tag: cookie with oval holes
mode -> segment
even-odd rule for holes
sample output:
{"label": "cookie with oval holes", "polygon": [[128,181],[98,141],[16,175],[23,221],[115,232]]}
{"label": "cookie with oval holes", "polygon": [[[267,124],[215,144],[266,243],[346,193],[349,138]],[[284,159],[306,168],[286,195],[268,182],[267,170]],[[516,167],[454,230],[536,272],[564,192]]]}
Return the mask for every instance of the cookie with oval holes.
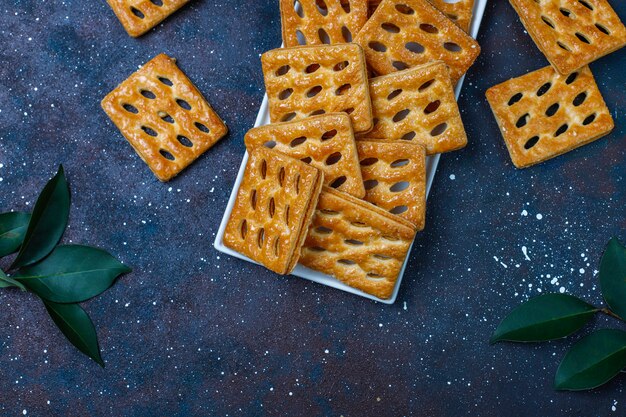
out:
{"label": "cookie with oval holes", "polygon": [[344,113],[331,113],[324,115],[316,116],[296,121],[272,124],[253,128],[245,134],[245,146],[251,151],[261,146],[265,146],[302,161],[308,163],[324,172],[325,184],[360,198],[365,195],[355,140],[350,118]]}
{"label": "cookie with oval holes", "polygon": [[355,132],[368,132],[372,126],[372,114],[364,52],[358,44],[346,44],[324,45],[274,49],[263,54],[261,59],[268,98],[270,118],[273,123],[297,120],[317,115],[335,112],[343,112],[349,114]]}
{"label": "cookie with oval holes", "polygon": [[441,60],[449,66],[453,83],[456,83],[474,62],[480,53],[480,47],[475,40],[426,0],[383,0],[355,39],[364,49],[368,65],[379,75],[384,75],[437,60]]}
{"label": "cookie with oval holes", "polygon": [[300,256],[300,249],[307,234],[323,183],[323,173],[316,168],[268,148],[260,147],[250,152],[240,187],[224,233],[224,245],[246,256],[279,274],[289,274],[297,263]]}
{"label": "cookie with oval holes", "polygon": [[303,247],[300,263],[305,266],[332,276],[350,286],[382,299],[388,299],[392,294],[415,235],[413,224],[406,220],[372,204],[325,186],[320,197],[310,229]]}
{"label": "cookie with oval holes", "polygon": [[129,35],[135,37],[141,36],[160,23],[188,2],[190,0],[106,0]]}
{"label": "cookie with oval holes", "polygon": [[534,41],[553,66],[562,74],[566,75],[626,45],[626,28],[610,5],[607,0],[509,0],[518,14],[523,24]]}
{"label": "cookie with oval holes", "polygon": [[160,54],[123,82],[102,100],[101,106],[120,131],[161,182],[167,181],[174,177],[211,147],[227,133],[227,127],[198,90],[177,66],[175,60],[164,54]]}
{"label": "cookie with oval holes", "polygon": [[486,95],[500,129],[514,165],[519,168],[524,168],[557,156],[589,143],[609,133],[614,128],[614,122],[588,66],[569,75],[561,75],[553,67],[549,66],[520,77],[512,79],[488,89]]}
{"label": "cookie with oval holes", "polygon": [[328,44],[352,42],[352,37],[358,33],[367,20],[368,14],[368,0],[295,0],[280,0],[280,7],[282,27],[282,33],[284,46],[289,47],[303,45]]}

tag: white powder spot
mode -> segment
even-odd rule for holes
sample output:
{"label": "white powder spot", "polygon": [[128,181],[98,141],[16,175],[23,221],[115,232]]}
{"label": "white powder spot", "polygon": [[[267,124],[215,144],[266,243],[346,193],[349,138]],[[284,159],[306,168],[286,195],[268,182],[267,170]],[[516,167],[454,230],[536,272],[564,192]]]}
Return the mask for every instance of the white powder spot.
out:
{"label": "white powder spot", "polygon": [[406,300],[403,304],[403,310],[407,311],[406,310],[408,309],[407,306]]}
{"label": "white powder spot", "polygon": [[580,274],[584,274],[585,273],[585,269],[584,268],[580,268],[579,271]]}
{"label": "white powder spot", "polygon": [[561,294],[565,293],[565,287],[560,287],[559,291]]}
{"label": "white powder spot", "polygon": [[27,411],[25,408],[22,412],[23,415],[27,415]]}
{"label": "white powder spot", "polygon": [[449,176],[450,180],[455,180],[456,178],[455,174],[452,174]]}
{"label": "white powder spot", "polygon": [[527,210],[524,209],[521,213],[522,216],[528,216],[528,214]]}
{"label": "white powder spot", "polygon": [[543,216],[542,214],[538,213],[536,216],[537,220],[542,220]]}
{"label": "white powder spot", "polygon": [[524,255],[526,260],[531,261],[531,260],[528,255],[527,247],[526,246],[522,246],[522,251]]}

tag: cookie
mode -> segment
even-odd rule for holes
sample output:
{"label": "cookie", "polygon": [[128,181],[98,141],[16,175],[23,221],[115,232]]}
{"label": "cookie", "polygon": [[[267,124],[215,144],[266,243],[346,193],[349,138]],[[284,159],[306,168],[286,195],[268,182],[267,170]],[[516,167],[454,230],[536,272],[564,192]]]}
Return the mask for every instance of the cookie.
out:
{"label": "cookie", "polygon": [[586,67],[569,75],[561,75],[550,66],[510,80],[495,86],[486,91],[486,96],[497,121],[514,164],[517,168],[523,168],[539,163],[567,152],[593,141],[609,133],[614,128],[614,122],[598,88],[590,69]]}
{"label": "cookie", "polygon": [[390,298],[415,234],[413,225],[405,220],[369,203],[325,186],[319,198],[312,224],[303,247],[300,263],[305,266],[332,276],[350,286],[382,299]]}
{"label": "cookie", "polygon": [[379,75],[383,75],[427,63],[434,60],[442,60],[450,67],[452,80],[455,84],[474,62],[480,52],[479,44],[426,0],[383,0],[355,39],[364,49],[368,65]]}
{"label": "cookie", "polygon": [[[474,0],[460,0],[456,2],[447,2],[444,0],[429,0],[436,8],[444,13],[448,18],[454,22],[466,32],[469,33],[471,22],[473,15]],[[370,0],[370,13],[371,15],[380,3],[382,0]]]}
{"label": "cookie", "polygon": [[282,34],[284,46],[289,47],[303,45],[330,44],[352,42],[352,37],[356,35],[368,19],[368,0],[295,0],[280,0],[280,7],[282,27]]}
{"label": "cookie", "polygon": [[364,197],[365,193],[353,131],[349,116],[343,113],[331,113],[295,121],[272,124],[258,127],[251,130],[245,135],[245,144],[249,151],[262,146],[270,147],[277,151],[310,164],[324,172],[325,184],[332,187],[360,198]]}
{"label": "cookie", "polygon": [[276,49],[262,54],[262,63],[269,104],[270,119],[273,123],[289,121],[332,112],[344,112],[350,115],[355,132],[368,132],[372,126],[372,114],[364,53],[358,44],[337,44],[335,45],[310,46]]}
{"label": "cookie", "polygon": [[440,60],[431,63],[383,76],[370,79],[370,93],[372,101],[374,124],[372,131],[359,137],[395,140],[402,139],[423,145],[429,155],[456,150],[464,147],[467,143],[467,138],[454,93],[447,66]]}
{"label": "cookie", "polygon": [[314,167],[270,149],[259,147],[250,153],[233,208],[224,233],[224,244],[279,274],[289,274],[297,263],[300,256],[300,250],[305,238],[316,206],[323,182],[323,173]]}
{"label": "cookie", "polygon": [[391,141],[371,140],[369,141],[359,141],[357,145],[364,183],[366,190],[365,200],[411,222],[418,231],[424,230],[426,210],[426,156],[424,148],[419,145],[404,141]]}
{"label": "cookie", "polygon": [[539,48],[555,68],[562,74],[566,75],[626,45],[626,29],[615,12],[606,0],[544,0],[540,1],[532,0],[510,0],[525,27]]}
{"label": "cookie", "polygon": [[101,106],[128,141],[157,177],[160,181],[168,181],[179,173],[212,146],[228,132],[227,127],[198,90],[177,66],[175,60],[161,53],[122,83],[102,100]]}
{"label": "cookie", "polygon": [[170,15],[186,4],[190,0],[106,0],[118,18],[129,35],[135,37],[141,36],[157,25]]}

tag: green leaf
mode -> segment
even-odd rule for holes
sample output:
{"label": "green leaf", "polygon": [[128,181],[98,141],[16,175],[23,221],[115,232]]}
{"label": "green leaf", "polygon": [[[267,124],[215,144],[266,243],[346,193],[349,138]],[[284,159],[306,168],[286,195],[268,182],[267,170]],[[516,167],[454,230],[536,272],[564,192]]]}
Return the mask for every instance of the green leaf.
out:
{"label": "green leaf", "polygon": [[26,291],[26,289],[23,284],[19,283],[19,282],[12,278],[7,276],[1,269],[0,272],[0,288],[17,287],[21,289],[22,291]]}
{"label": "green leaf", "polygon": [[0,214],[0,257],[8,255],[14,252],[19,248],[23,241],[30,218],[30,214],[26,212],[11,212]]}
{"label": "green leaf", "polygon": [[501,341],[532,342],[546,341],[565,337],[581,328],[591,319],[598,309],[591,305],[573,296],[564,294],[545,294],[531,299],[516,308],[507,315],[497,328],[491,338],[490,343]]}
{"label": "green leaf", "polygon": [[71,343],[82,352],[94,360],[102,367],[104,367],[104,363],[101,357],[96,331],[93,323],[86,312],[77,304],[59,304],[43,300],[46,309],[57,326]]}
{"label": "green leaf", "polygon": [[70,204],[70,197],[69,188],[61,165],[58,172],[46,185],[39,196],[35,204],[24,240],[19,253],[12,265],[11,268],[17,268],[35,263],[48,255],[60,240],[67,224]]}
{"label": "green leaf", "polygon": [[603,296],[606,302],[614,313],[621,317],[626,319],[626,248],[614,237],[608,243],[601,261],[599,275],[599,279]]}
{"label": "green leaf", "polygon": [[560,364],[555,377],[555,388],[559,390],[585,390],[597,387],[607,382],[618,374],[626,365],[626,332],[615,329],[601,329],[584,337],[579,341],[568,351]]}
{"label": "green leaf", "polygon": [[110,287],[119,275],[130,272],[129,268],[118,261],[108,253],[100,249],[85,246],[73,245],[60,245],[52,253],[42,261],[32,266],[22,268],[13,276],[41,298],[58,303],[70,303],[81,302],[98,295]]}

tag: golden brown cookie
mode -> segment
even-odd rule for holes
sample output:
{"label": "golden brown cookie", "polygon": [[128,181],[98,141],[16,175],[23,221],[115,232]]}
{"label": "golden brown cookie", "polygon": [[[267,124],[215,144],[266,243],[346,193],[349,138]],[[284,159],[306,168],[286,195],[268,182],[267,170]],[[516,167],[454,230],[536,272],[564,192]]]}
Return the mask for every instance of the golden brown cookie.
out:
{"label": "golden brown cookie", "polygon": [[305,238],[316,206],[323,182],[323,173],[314,167],[264,147],[260,147],[250,153],[233,208],[224,233],[224,245],[267,267],[278,274],[289,274],[297,263],[300,256],[300,250]]}
{"label": "golden brown cookie", "polygon": [[478,43],[426,0],[383,0],[356,38],[356,42],[363,47],[368,64],[379,76],[427,63],[434,60],[442,60],[450,67],[452,79],[455,84],[479,56],[480,50]]}
{"label": "golden brown cookie", "polygon": [[101,106],[124,136],[150,168],[160,181],[170,180],[212,146],[227,133],[227,127],[192,83],[176,65],[175,60],[164,54],[160,54],[150,61],[111,92],[102,100]]}
{"label": "golden brown cookie", "polygon": [[315,215],[303,248],[300,263],[305,266],[335,277],[346,284],[382,299],[390,298],[415,234],[415,229],[411,223],[376,206],[331,188],[324,187],[319,199]]}
{"label": "golden brown cookie", "polygon": [[282,122],[301,119],[316,115],[334,112],[344,112],[350,115],[355,132],[368,132],[372,125],[372,113],[364,55],[360,46],[356,44],[337,44],[335,45],[310,46],[276,49],[262,54],[262,63],[269,104],[270,118],[272,122]]}
{"label": "golden brown cookie", "polygon": [[569,75],[561,75],[549,66],[495,86],[486,91],[486,95],[499,126],[514,164],[519,168],[527,167],[557,156],[593,141],[609,133],[614,128],[614,123],[589,68],[585,67]]}
{"label": "golden brown cookie", "polygon": [[[460,0],[456,2],[447,2],[444,0],[429,0],[436,8],[444,13],[448,18],[454,22],[466,32],[469,33],[471,22],[473,15],[474,0]],[[370,13],[371,15],[380,3],[381,0],[369,0],[370,6]]]}
{"label": "golden brown cookie", "polygon": [[359,137],[395,140],[402,139],[423,145],[429,155],[456,150],[464,147],[467,143],[467,138],[454,93],[447,66],[440,60],[420,66],[383,76],[370,79],[370,94],[372,101],[374,124],[372,131]]}
{"label": "golden brown cookie", "polygon": [[135,37],[141,36],[157,25],[170,15],[187,3],[190,0],[106,0],[109,4],[129,35]]}
{"label": "golden brown cookie", "polygon": [[424,229],[426,210],[426,156],[424,148],[419,145],[404,141],[367,140],[369,141],[358,141],[357,145],[364,183],[366,190],[365,200],[413,223],[416,229],[420,231]]}
{"label": "golden brown cookie", "polygon": [[352,42],[352,37],[356,35],[365,23],[368,16],[368,0],[295,0],[280,0],[280,6],[284,47],[290,47],[302,45],[330,44]]}
{"label": "golden brown cookie", "polygon": [[325,184],[360,198],[365,194],[354,136],[349,116],[344,113],[331,113],[295,121],[272,124],[258,127],[251,130],[245,135],[245,144],[250,151],[262,146],[270,147],[277,151],[310,164],[324,172]]}
{"label": "golden brown cookie", "polygon": [[522,0],[509,0],[516,10],[523,24],[539,48],[555,68],[562,74],[566,75],[626,45],[626,29],[617,15],[606,0]]}

